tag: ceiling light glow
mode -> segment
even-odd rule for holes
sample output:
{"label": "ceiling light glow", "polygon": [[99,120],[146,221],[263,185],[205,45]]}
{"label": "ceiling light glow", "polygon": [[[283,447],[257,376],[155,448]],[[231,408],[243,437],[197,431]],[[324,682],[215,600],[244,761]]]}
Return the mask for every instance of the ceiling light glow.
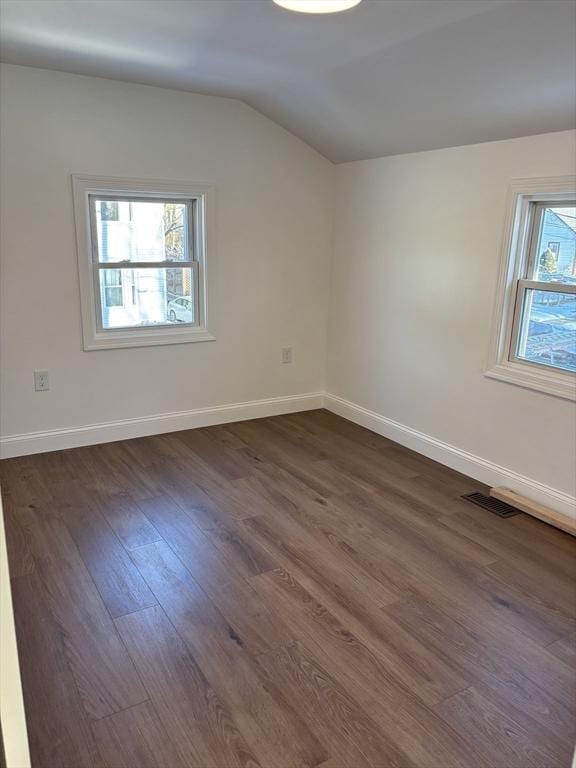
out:
{"label": "ceiling light glow", "polygon": [[285,9],[301,13],[316,14],[327,14],[341,12],[353,8],[359,4],[362,0],[273,0],[275,4]]}

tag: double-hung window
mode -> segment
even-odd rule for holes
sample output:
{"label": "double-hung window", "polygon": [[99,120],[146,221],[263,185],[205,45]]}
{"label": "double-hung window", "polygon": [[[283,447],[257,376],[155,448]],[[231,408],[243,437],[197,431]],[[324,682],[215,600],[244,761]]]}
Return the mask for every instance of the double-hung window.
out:
{"label": "double-hung window", "polygon": [[570,399],[576,399],[576,177],[519,180],[512,183],[504,241],[499,291],[488,376]]}
{"label": "double-hung window", "polygon": [[208,186],[156,181],[75,176],[73,180],[84,343],[85,350],[204,341],[214,339],[208,328],[208,248],[213,259],[213,241],[210,223],[212,212],[212,188]]}

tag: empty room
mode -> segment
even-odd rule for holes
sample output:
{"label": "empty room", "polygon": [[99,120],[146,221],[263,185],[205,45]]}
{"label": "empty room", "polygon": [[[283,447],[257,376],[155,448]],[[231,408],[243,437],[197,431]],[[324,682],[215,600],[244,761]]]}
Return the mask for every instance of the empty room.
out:
{"label": "empty room", "polygon": [[0,768],[576,768],[576,3],[572,0],[0,0]]}

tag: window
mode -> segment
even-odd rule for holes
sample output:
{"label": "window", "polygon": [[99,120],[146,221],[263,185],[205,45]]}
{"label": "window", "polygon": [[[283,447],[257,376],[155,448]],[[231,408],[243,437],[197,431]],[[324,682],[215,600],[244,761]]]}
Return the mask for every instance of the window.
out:
{"label": "window", "polygon": [[209,233],[213,193],[211,187],[161,181],[127,180],[73,176],[84,342],[84,350],[213,340],[207,326],[208,288],[207,243],[214,250]]}
{"label": "window", "polygon": [[556,179],[531,179],[512,183],[503,251],[500,292],[498,298],[488,376],[571,399],[576,399],[576,178],[561,177]]}

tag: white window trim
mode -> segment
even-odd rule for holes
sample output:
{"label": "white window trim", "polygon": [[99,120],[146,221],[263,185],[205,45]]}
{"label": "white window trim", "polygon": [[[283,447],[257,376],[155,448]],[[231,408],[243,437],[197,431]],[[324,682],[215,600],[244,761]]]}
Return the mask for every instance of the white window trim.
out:
{"label": "white window trim", "polygon": [[[140,179],[83,175],[73,175],[72,179],[75,219],[83,336],[83,349],[87,351],[209,341],[215,340],[209,320],[209,308],[214,304],[215,244],[215,189],[211,184],[152,179]],[[195,326],[187,325],[180,328],[171,326],[110,329],[101,329],[99,315],[99,292],[94,280],[92,235],[91,231],[89,197],[96,194],[110,196],[116,194],[174,198],[196,201],[197,233],[196,241],[198,252],[195,259],[198,275],[198,322]]]}
{"label": "white window trim", "polygon": [[576,400],[576,374],[520,360],[511,354],[514,331],[514,313],[518,282],[522,279],[529,248],[528,240],[530,233],[529,211],[531,203],[556,200],[562,203],[569,195],[574,196],[576,188],[576,175],[555,177],[516,179],[510,182],[501,251],[498,285],[489,352],[485,376],[566,399]]}

